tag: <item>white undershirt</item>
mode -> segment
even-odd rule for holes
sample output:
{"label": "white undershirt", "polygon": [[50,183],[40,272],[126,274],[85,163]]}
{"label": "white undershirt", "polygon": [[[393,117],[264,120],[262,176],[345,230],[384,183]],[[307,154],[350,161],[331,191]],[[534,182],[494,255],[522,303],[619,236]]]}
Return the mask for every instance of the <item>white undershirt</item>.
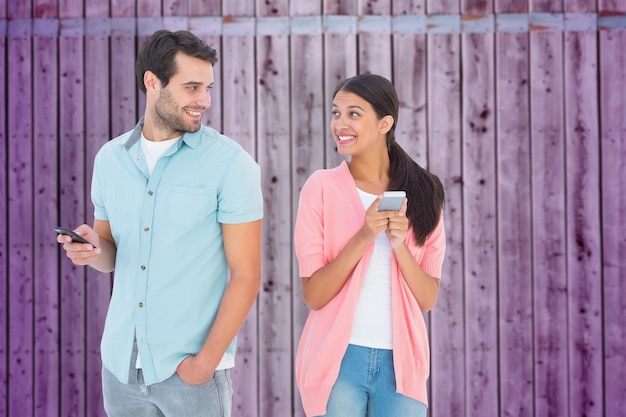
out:
{"label": "white undershirt", "polygon": [[[183,136],[163,141],[151,141],[145,138],[142,133],[141,140],[141,146],[146,162],[149,174],[150,176],[159,158],[174,145]],[[234,367],[235,364],[234,355],[230,354],[226,352],[216,368],[216,370],[228,369]],[[142,367],[141,360],[138,352],[135,366],[138,370]]]}
{"label": "white undershirt", "polygon": [[[371,261],[365,276],[364,281],[357,304],[350,340],[350,344],[382,349],[392,349],[392,314],[391,291],[391,261],[392,251],[387,235],[383,232],[376,239]],[[363,204],[366,209],[370,206],[377,196],[358,189],[359,195]]]}
{"label": "white undershirt", "polygon": [[180,137],[175,138],[162,141],[152,141],[145,138],[142,133],[141,140],[141,146],[146,162],[149,174],[151,175],[155,165],[159,158],[169,149],[176,144]]}

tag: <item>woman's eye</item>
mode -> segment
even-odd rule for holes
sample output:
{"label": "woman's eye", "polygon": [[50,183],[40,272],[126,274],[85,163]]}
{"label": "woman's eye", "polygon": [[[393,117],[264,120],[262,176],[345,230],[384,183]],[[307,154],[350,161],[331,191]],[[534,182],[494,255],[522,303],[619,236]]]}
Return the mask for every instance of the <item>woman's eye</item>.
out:
{"label": "woman's eye", "polygon": [[352,112],[350,113],[351,117],[358,117],[359,115],[360,114],[356,112]]}

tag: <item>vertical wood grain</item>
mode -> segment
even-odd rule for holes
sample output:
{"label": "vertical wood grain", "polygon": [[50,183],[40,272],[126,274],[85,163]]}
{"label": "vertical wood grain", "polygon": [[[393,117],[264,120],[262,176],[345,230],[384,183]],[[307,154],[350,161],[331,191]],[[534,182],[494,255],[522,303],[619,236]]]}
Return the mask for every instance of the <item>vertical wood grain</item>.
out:
{"label": "vertical wood grain", "polygon": [[626,13],[626,2],[619,0],[598,0],[598,10],[602,12],[619,12]]}
{"label": "vertical wood grain", "polygon": [[568,416],[568,373],[567,348],[568,344],[567,323],[567,269],[565,259],[566,250],[565,207],[564,149],[563,68],[562,33],[557,31],[530,31],[531,149],[533,240],[533,291],[535,362],[535,409],[547,415]]}
{"label": "vertical wood grain", "polygon": [[106,18],[110,16],[110,10],[109,1],[105,2],[97,0],[85,0],[85,6],[84,17],[89,18],[93,18],[97,17],[102,18]]}
{"label": "vertical wood grain", "polygon": [[51,416],[57,413],[59,408],[59,384],[60,372],[59,365],[60,353],[58,344],[59,334],[59,282],[57,273],[59,266],[59,246],[54,239],[55,233],[52,229],[58,222],[57,214],[58,200],[58,151],[57,134],[59,126],[59,115],[57,103],[59,98],[57,57],[58,51],[58,21],[51,19],[35,20],[35,35],[33,39],[34,119],[34,147],[33,151],[34,195],[34,277],[34,331],[35,335],[34,346],[34,403],[35,415]]}
{"label": "vertical wood grain", "polygon": [[[110,0],[111,8],[111,17],[128,17],[136,15],[135,8],[136,7],[135,0]],[[93,1],[99,1],[95,0]]]}
{"label": "vertical wood grain", "polygon": [[33,326],[33,262],[33,182],[32,165],[33,139],[32,26],[30,20],[15,20],[9,22],[7,51],[10,62],[7,73],[8,91],[7,125],[8,139],[7,154],[8,182],[8,213],[6,227],[10,251],[8,255],[8,358],[8,410],[13,416],[33,416]]}
{"label": "vertical wood grain", "polygon": [[298,0],[290,0],[289,5],[289,14],[292,16],[316,16],[320,17],[322,14],[322,6],[323,0],[318,1]]}
{"label": "vertical wood grain", "polygon": [[[111,26],[110,51],[111,102],[110,111],[111,137],[116,137],[134,127],[139,116],[138,107],[138,89],[135,74],[135,64],[137,52],[136,41],[136,31],[135,20],[129,17],[123,18],[112,19]],[[142,93],[141,99],[145,99],[145,95]]]}
{"label": "vertical wood grain", "polygon": [[597,41],[595,32],[572,32],[565,32],[564,47],[564,74],[566,153],[567,262],[569,297],[568,301],[569,345],[569,376],[570,384],[569,407],[571,415],[584,415],[590,417],[599,417],[605,415],[603,408],[602,335],[602,307],[601,272],[600,203],[599,143],[598,108],[597,100],[589,100],[589,97],[598,97],[597,78]]}
{"label": "vertical wood grain", "polygon": [[38,19],[38,18],[45,19],[54,18],[58,17],[58,0],[32,0],[33,18]]}
{"label": "vertical wood grain", "polygon": [[563,0],[528,0],[529,4],[529,10],[532,12],[553,12],[555,13],[563,11]]}
{"label": "vertical wood grain", "polygon": [[[86,221],[85,204],[85,159],[84,68],[84,30],[82,21],[66,19],[62,22],[59,43],[59,58],[60,124],[59,139],[60,223],[69,227],[74,227]],[[85,415],[85,394],[86,388],[84,376],[86,363],[85,350],[85,267],[76,267],[65,257],[61,263],[60,306],[60,320],[62,324],[60,334],[61,364],[61,413],[65,416],[80,417]]]}
{"label": "vertical wood grain", "polygon": [[500,415],[507,416],[530,417],[534,416],[533,397],[533,328],[532,291],[532,265],[530,141],[529,123],[530,119],[529,98],[529,33],[505,33],[496,33],[496,104],[497,194],[498,271],[499,337]]}
{"label": "vertical wood grain", "polygon": [[[253,157],[258,158],[255,129],[256,116],[255,47],[251,20],[228,19],[224,20],[224,34],[222,39],[224,55],[222,59],[224,71],[222,79],[223,87],[223,125],[224,133],[242,145]],[[258,302],[253,307],[243,327],[237,337],[236,365],[232,373],[234,395],[233,396],[233,415],[245,417],[259,417],[259,397],[258,386],[259,382],[258,343]]]}
{"label": "vertical wood grain", "polygon": [[380,75],[391,80],[392,76],[392,54],[391,23],[389,16],[364,16],[359,21],[358,44],[359,61],[358,64],[358,73],[372,73]]}
{"label": "vertical wood grain", "polygon": [[252,0],[242,1],[235,1],[223,0],[222,5],[222,15],[226,17],[251,17],[255,16],[255,8],[256,2]]}
{"label": "vertical wood grain", "polygon": [[[291,222],[293,226],[297,212],[300,191],[307,178],[316,170],[324,167],[324,151],[328,128],[324,122],[324,115],[328,113],[329,106],[323,91],[324,80],[323,73],[323,39],[321,18],[300,18],[293,23],[290,58],[291,64],[290,88],[291,102],[291,171]],[[309,310],[303,300],[297,260],[292,250],[292,271],[291,276],[293,313],[292,314],[292,362],[294,361],[299,341]],[[299,393],[294,381],[294,412],[293,417],[305,417]],[[293,372],[288,376],[292,379]]]}
{"label": "vertical wood grain", "polygon": [[[0,226],[0,276],[4,277],[0,286],[0,328],[8,329],[8,289],[7,285],[8,279],[8,226]],[[8,408],[7,400],[8,392],[8,345],[9,335],[5,332],[0,332],[0,415],[6,415]],[[3,74],[0,84],[0,101],[7,109],[9,101],[6,85],[6,81],[8,77],[8,64],[6,60],[7,45],[6,28],[6,21],[2,20],[0,24],[0,74]],[[7,152],[0,152],[0,196],[5,202],[9,201],[8,176],[8,165]],[[0,111],[0,149],[8,149],[7,130],[8,116],[6,111]],[[0,204],[0,219],[8,219],[7,203]],[[0,7],[0,17],[5,15],[5,9]],[[4,5],[3,0],[0,0],[0,6]]]}
{"label": "vertical wood grain", "polygon": [[498,402],[496,394],[498,389],[497,348],[497,266],[494,254],[496,248],[495,165],[495,143],[494,68],[493,55],[494,47],[493,34],[471,33],[462,36],[463,89],[462,93],[463,117],[462,133],[463,143],[463,199],[465,256],[465,302],[467,343],[466,347],[467,365],[466,388],[468,397],[467,416],[498,415]]}
{"label": "vertical wood grain", "polygon": [[484,16],[493,12],[493,0],[461,0],[461,13],[464,15]]}
{"label": "vertical wood grain", "polygon": [[447,239],[446,254],[443,266],[437,305],[430,314],[431,336],[431,356],[432,370],[430,379],[432,390],[429,413],[434,417],[459,416],[465,415],[466,394],[463,382],[466,378],[465,347],[465,310],[463,272],[463,218],[461,128],[461,59],[460,38],[459,34],[427,34],[427,82],[428,168],[442,180],[445,191],[444,219]]}
{"label": "vertical wood grain", "polygon": [[59,18],[79,18],[83,17],[84,0],[58,0],[58,14]]}
{"label": "vertical wood grain", "polygon": [[495,4],[494,5],[494,11],[497,13],[524,13],[528,12],[528,1],[510,0],[494,0]]}
{"label": "vertical wood grain", "polygon": [[6,7],[6,15],[9,20],[14,19],[28,19],[32,18],[32,13],[33,13],[31,1],[11,1],[7,0]]}
{"label": "vertical wood grain", "polygon": [[135,0],[136,13],[137,17],[158,17],[163,15],[162,10],[162,0]]}
{"label": "vertical wood grain", "polygon": [[222,8],[221,3],[223,2],[220,0],[193,0],[189,2],[188,11],[189,17],[215,16],[220,16]]}
{"label": "vertical wood grain", "polygon": [[260,104],[257,125],[258,149],[258,161],[261,166],[265,211],[271,214],[263,219],[263,247],[264,251],[263,280],[259,297],[259,385],[260,415],[268,417],[292,414],[292,379],[284,377],[293,372],[291,352],[291,293],[292,289],[291,272],[292,253],[290,204],[291,200],[291,183],[290,176],[291,168],[290,159],[291,151],[289,111],[290,98],[289,87],[289,57],[288,20],[271,20],[260,23],[257,39],[257,97]]}
{"label": "vertical wood grain", "polygon": [[162,0],[162,16],[187,16],[188,12],[189,4],[189,0]]}
{"label": "vertical wood grain", "polygon": [[623,344],[626,339],[626,283],[623,279],[626,275],[626,195],[623,191],[626,174],[626,166],[623,162],[626,158],[626,119],[623,112],[626,107],[626,54],[623,49],[626,44],[626,30],[603,30],[599,32],[600,95],[601,157],[602,253],[603,257],[602,271],[603,277],[603,320],[605,411],[606,415],[619,415],[626,407],[626,351]]}
{"label": "vertical wood grain", "polygon": [[324,14],[329,15],[350,15],[354,16],[358,14],[358,6],[359,0],[324,0]]}
{"label": "vertical wood grain", "polygon": [[571,13],[586,13],[595,12],[597,9],[597,0],[563,0],[564,4],[564,11]]}
{"label": "vertical wood grain", "polygon": [[290,0],[256,0],[256,16],[259,17],[285,16],[289,16],[289,6]]}
{"label": "vertical wood grain", "polygon": [[[85,193],[85,222],[92,224],[94,216],[94,208],[90,197],[94,158],[98,150],[111,138],[110,129],[111,87],[110,80],[110,56],[109,42],[111,34],[111,27],[109,19],[91,19],[87,21],[85,41],[85,71],[90,81],[85,83],[85,114],[90,115],[85,126],[85,169],[84,173]],[[93,417],[105,417],[101,385],[101,367],[100,343],[112,287],[112,278],[110,273],[101,273],[91,268],[87,268],[86,273],[86,363],[86,384],[87,388],[86,415]]]}
{"label": "vertical wood grain", "polygon": [[426,34],[403,33],[405,34],[393,34],[393,76],[392,80],[399,97],[400,106],[396,130],[396,140],[409,155],[421,166],[427,168],[427,144],[426,101],[427,90],[426,83],[427,70],[426,47]]}
{"label": "vertical wood grain", "polygon": [[356,19],[346,16],[340,16],[332,19],[326,19],[325,23],[324,44],[324,86],[326,111],[324,112],[325,118],[324,126],[326,127],[325,154],[325,167],[336,167],[344,158],[338,154],[334,140],[330,132],[330,110],[333,98],[332,94],[337,84],[346,78],[357,74],[357,54]]}
{"label": "vertical wood grain", "polygon": [[392,0],[392,14],[396,16],[403,15],[425,15],[425,0]]}
{"label": "vertical wood grain", "polygon": [[460,11],[460,0],[426,0],[426,14],[458,14]]}
{"label": "vertical wood grain", "polygon": [[392,0],[358,0],[358,15],[387,15],[387,16],[391,14],[391,6]]}

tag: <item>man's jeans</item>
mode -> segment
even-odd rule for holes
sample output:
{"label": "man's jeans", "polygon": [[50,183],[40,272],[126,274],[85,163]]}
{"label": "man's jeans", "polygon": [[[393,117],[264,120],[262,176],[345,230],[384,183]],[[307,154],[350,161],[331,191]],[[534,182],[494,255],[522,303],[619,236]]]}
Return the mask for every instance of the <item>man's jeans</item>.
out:
{"label": "man's jeans", "polygon": [[141,370],[134,368],[136,353],[131,361],[131,379],[128,384],[122,383],[103,366],[102,378],[104,405],[108,417],[230,417],[232,409],[232,385],[229,370],[217,370],[210,381],[199,385],[191,385],[183,382],[176,373],[164,381],[146,387]]}

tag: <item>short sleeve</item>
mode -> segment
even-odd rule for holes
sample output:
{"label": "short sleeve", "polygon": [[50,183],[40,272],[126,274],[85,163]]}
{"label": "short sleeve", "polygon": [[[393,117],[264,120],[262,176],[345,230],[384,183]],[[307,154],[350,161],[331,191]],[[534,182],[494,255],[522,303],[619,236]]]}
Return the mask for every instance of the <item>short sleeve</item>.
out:
{"label": "short sleeve", "polygon": [[224,178],[218,194],[218,222],[226,224],[234,224],[245,223],[263,219],[263,198],[261,189],[260,168],[251,156],[242,149],[233,159],[228,170],[224,175]]}

